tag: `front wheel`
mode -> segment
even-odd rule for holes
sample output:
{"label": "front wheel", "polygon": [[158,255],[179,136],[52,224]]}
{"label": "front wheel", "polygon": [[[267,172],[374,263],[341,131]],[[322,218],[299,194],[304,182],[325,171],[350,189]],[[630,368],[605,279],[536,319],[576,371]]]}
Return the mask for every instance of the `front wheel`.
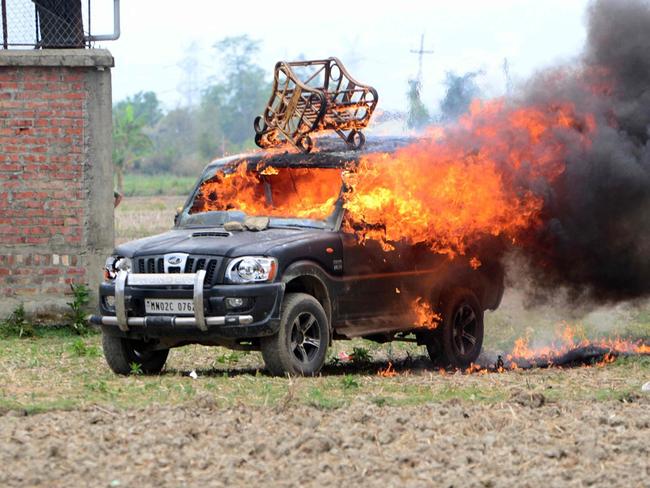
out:
{"label": "front wheel", "polygon": [[102,343],[104,355],[107,362],[112,371],[118,374],[127,375],[137,371],[146,374],[158,374],[163,368],[169,353],[169,349],[163,349],[153,350],[147,347],[146,342],[135,340],[122,338],[103,334],[102,339]]}
{"label": "front wheel", "polygon": [[438,328],[426,344],[427,350],[432,361],[443,366],[450,366],[458,368],[466,368],[476,361],[481,351],[484,333],[483,311],[475,294],[470,290],[459,288],[444,294],[440,302],[439,311],[442,317],[442,321]]}
{"label": "front wheel", "polygon": [[289,293],[285,296],[282,309],[280,329],[277,334],[262,339],[261,344],[262,355],[267,368],[272,375],[281,376],[288,374],[312,376],[317,374],[325,363],[327,349],[330,339],[330,331],[327,317],[320,303],[313,296],[303,293]]}

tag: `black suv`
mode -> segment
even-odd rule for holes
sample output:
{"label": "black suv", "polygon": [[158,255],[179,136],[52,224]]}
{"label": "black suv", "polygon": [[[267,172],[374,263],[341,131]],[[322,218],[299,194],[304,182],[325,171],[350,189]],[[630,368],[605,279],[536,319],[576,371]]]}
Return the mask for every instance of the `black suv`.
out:
{"label": "black suv", "polygon": [[[261,350],[267,369],[274,375],[319,373],[332,340],[360,337],[381,342],[404,339],[425,345],[432,360],[438,364],[464,368],[477,359],[482,347],[484,310],[498,308],[503,292],[503,271],[498,262],[481,255],[481,267],[473,266],[468,258],[434,254],[425,246],[393,243],[389,251],[376,240],[361,241],[346,224],[341,171],[353,171],[363,152],[339,149],[307,154],[264,152],[220,159],[207,166],[169,232],[119,245],[106,263],[105,278],[99,289],[100,314],[89,317],[92,324],[101,325],[105,358],[114,372],[128,375],[134,362],[146,373],[157,373],[163,368],[170,348],[189,344],[220,345],[235,349]],[[301,192],[304,175],[329,178],[325,186],[334,198],[325,201],[329,215],[317,218],[310,214],[292,215],[290,209],[315,196],[311,190]],[[363,151],[392,151],[410,141],[403,139],[369,139]],[[256,199],[273,211],[252,216]],[[245,189],[226,178],[235,174],[249,183]],[[430,311],[429,320],[419,319],[415,304]],[[234,197],[237,203],[222,201]]]}

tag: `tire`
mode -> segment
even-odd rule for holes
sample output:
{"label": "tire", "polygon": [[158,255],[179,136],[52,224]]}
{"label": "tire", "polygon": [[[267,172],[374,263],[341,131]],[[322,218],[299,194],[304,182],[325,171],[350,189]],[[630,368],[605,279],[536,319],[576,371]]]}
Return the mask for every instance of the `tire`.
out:
{"label": "tire", "polygon": [[132,374],[131,364],[138,363],[143,374],[158,374],[163,368],[169,353],[169,349],[151,350],[147,351],[142,341],[127,339],[103,334],[102,339],[103,352],[106,360],[111,370],[117,374],[124,375]]}
{"label": "tire", "polygon": [[330,329],[326,314],[321,305],[313,296],[303,293],[289,293],[285,295],[282,307],[280,328],[277,334],[262,339],[261,344],[262,355],[268,371],[275,376],[296,375],[312,376],[318,374],[325,362],[327,350],[330,340]]}
{"label": "tire", "polygon": [[443,295],[438,309],[442,317],[442,322],[433,335],[427,341],[426,345],[429,356],[434,363],[445,367],[466,368],[476,361],[481,351],[484,333],[483,311],[475,294],[467,289],[457,288]]}

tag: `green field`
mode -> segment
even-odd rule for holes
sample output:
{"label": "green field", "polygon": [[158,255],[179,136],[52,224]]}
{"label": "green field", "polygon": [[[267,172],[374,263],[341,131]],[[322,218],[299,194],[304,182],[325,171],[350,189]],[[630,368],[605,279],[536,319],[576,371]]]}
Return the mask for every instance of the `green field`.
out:
{"label": "green field", "polygon": [[126,174],[124,178],[124,196],[150,196],[173,195],[188,195],[196,182],[197,177],[190,177],[178,176],[170,174],[147,175],[139,174]]}

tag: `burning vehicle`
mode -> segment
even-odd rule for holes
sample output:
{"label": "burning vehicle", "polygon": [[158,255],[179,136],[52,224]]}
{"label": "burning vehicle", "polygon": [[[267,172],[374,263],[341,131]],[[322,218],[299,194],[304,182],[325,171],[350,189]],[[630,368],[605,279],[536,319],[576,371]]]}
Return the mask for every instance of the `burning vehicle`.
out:
{"label": "burning vehicle", "polygon": [[332,340],[362,337],[376,341],[413,340],[426,346],[433,361],[464,368],[474,362],[482,349],[484,310],[498,307],[503,291],[503,272],[497,260],[483,259],[480,249],[453,258],[424,246],[404,242],[363,239],[363,225],[347,212],[344,202],[350,191],[346,182],[353,178],[364,155],[378,152],[389,153],[414,142],[407,139],[369,139],[363,151],[342,147],[325,147],[311,154],[267,151],[217,160],[206,167],[170,232],[120,245],[106,262],[106,280],[100,287],[100,315],[91,316],[91,322],[102,327],[104,354],[114,372],[127,375],[133,362],[139,363],[145,373],[161,371],[171,348],[194,343],[260,351],[271,374],[317,374],[325,361]]}
{"label": "burning vehicle", "polygon": [[[262,116],[255,121],[256,142],[264,151],[217,160],[206,168],[170,232],[119,246],[106,263],[106,281],[100,286],[100,314],[90,318],[103,329],[105,358],[116,373],[128,373],[134,361],[146,372],[160,372],[171,348],[193,343],[259,350],[272,374],[316,374],[323,365],[331,340],[362,337],[378,341],[413,340],[426,346],[434,362],[469,368],[482,347],[484,310],[498,308],[504,288],[503,255],[514,251],[533,272],[526,275],[535,292],[563,290],[577,302],[610,303],[650,297],[649,235],[650,186],[647,101],[648,73],[646,36],[627,36],[627,19],[636,17],[633,6],[619,14],[617,3],[607,3],[592,12],[587,51],[577,67],[560,67],[540,72],[517,97],[477,100],[452,124],[428,127],[417,139],[396,138],[366,139],[361,133],[376,106],[377,92],[351,78],[336,59],[277,65],[273,93]],[[312,134],[333,131],[346,142],[333,145],[325,138],[313,141]],[[642,21],[638,33],[648,30]]]}

